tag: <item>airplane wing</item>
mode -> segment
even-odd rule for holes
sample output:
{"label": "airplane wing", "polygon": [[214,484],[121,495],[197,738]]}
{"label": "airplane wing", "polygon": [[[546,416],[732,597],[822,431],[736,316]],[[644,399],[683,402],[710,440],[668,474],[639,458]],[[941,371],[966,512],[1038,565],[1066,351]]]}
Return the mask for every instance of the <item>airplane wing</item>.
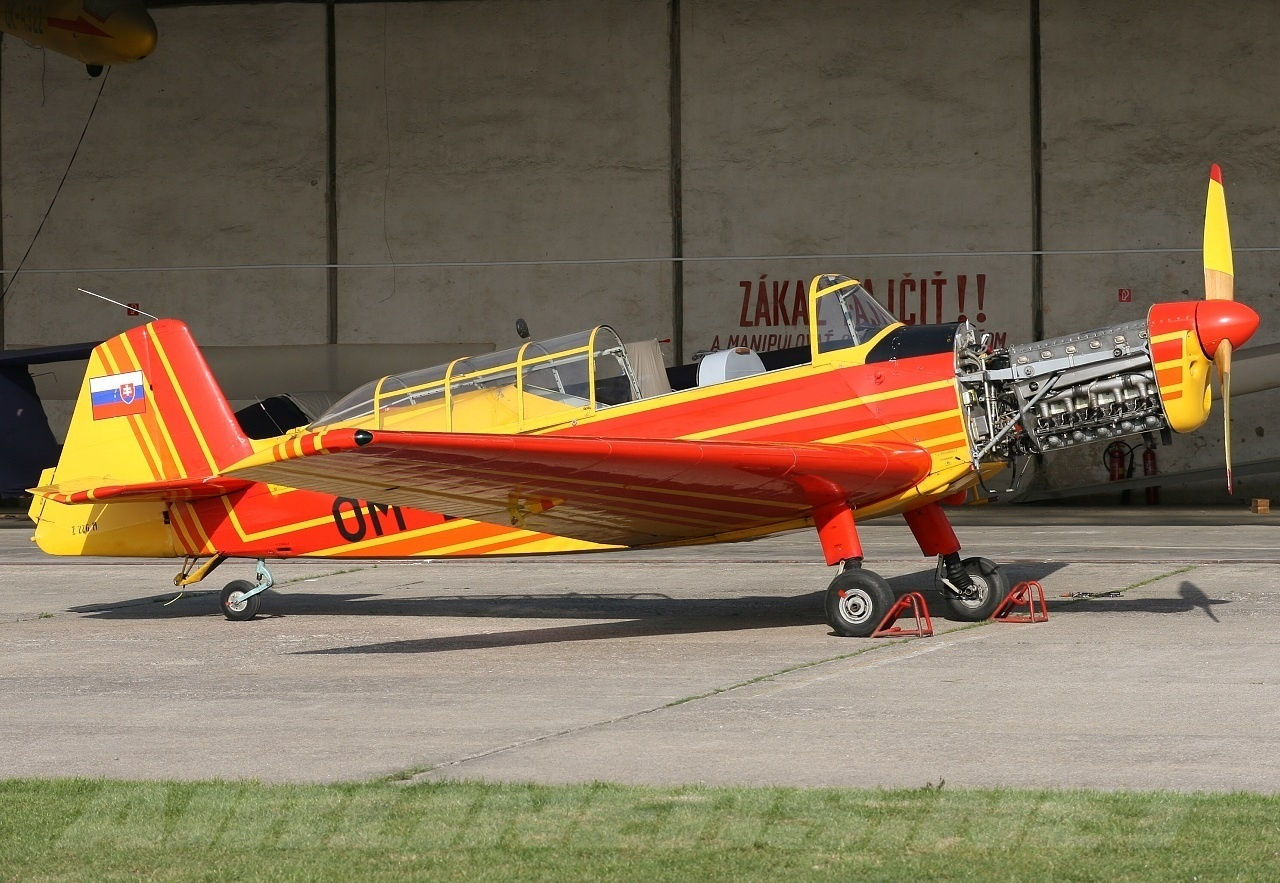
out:
{"label": "airplane wing", "polygon": [[617,438],[405,432],[341,429],[301,434],[233,465],[223,475],[376,502],[435,511],[445,515],[516,526],[594,542],[634,546],[713,536],[806,518],[817,506],[847,498],[856,508],[910,488],[928,472],[930,455],[914,445],[882,443],[842,445],[754,443]]}

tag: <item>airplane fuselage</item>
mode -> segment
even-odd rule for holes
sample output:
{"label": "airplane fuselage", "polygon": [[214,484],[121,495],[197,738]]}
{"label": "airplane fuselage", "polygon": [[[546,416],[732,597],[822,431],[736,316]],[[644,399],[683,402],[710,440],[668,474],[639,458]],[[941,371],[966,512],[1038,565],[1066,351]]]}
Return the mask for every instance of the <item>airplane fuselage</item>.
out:
{"label": "airplane fuselage", "polygon": [[[929,473],[915,487],[887,499],[869,501],[858,513],[860,518],[893,514],[957,492],[977,482],[960,407],[953,354],[947,352],[881,365],[805,365],[612,407],[567,423],[539,428],[538,434],[555,436],[842,444],[884,441],[915,445],[930,453]],[[509,525],[454,519],[381,500],[336,497],[256,483],[237,499],[227,497],[174,505],[172,517],[186,555],[206,555],[215,550],[247,557],[290,555],[329,557],[443,557],[601,550],[615,547],[536,531],[537,518],[514,514]],[[702,519],[686,538],[646,543],[652,545],[744,539],[812,524],[803,505],[762,499],[747,502],[721,494],[701,494],[686,487],[653,486],[641,504],[660,512],[678,496],[682,518]]]}
{"label": "airplane fuselage", "polygon": [[[960,492],[978,481],[960,402],[952,335],[945,328],[903,329],[937,351],[901,358],[864,362],[876,345],[821,354],[816,362],[563,416],[527,417],[522,431],[536,435],[792,444],[851,445],[881,443],[916,447],[928,454],[926,472],[914,486],[887,497],[871,487],[857,513],[859,519],[899,513]],[[571,538],[540,530],[536,501],[515,503],[506,524],[456,517],[399,504],[390,493],[386,499],[341,496],[259,482],[249,483],[219,497],[173,502],[115,502],[88,512],[82,507],[47,504],[41,516],[40,543],[45,550],[107,555],[116,554],[199,557],[218,554],[234,557],[432,558],[559,553],[614,549],[617,545]],[[679,518],[683,531],[679,537],[647,537],[633,544],[654,546],[745,539],[813,525],[808,506],[792,501],[742,498],[677,484],[627,489],[637,510],[651,512],[656,519]],[[138,420],[145,448],[160,458],[172,443],[161,426]],[[113,370],[129,365],[130,355],[121,341],[104,345]],[[262,450],[294,443],[287,437],[258,444]],[[354,421],[351,426],[373,426],[374,421]]]}

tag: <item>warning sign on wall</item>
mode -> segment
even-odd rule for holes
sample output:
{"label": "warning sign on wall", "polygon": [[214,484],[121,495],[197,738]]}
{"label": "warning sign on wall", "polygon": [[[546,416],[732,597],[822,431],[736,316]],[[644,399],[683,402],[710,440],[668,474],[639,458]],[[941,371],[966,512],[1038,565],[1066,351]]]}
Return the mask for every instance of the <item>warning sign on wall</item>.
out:
{"label": "warning sign on wall", "polygon": [[[897,319],[907,325],[952,323],[966,321],[991,334],[994,347],[1006,346],[1007,330],[990,328],[989,273],[949,273],[942,269],[925,274],[906,272],[882,278],[861,278],[862,285]],[[739,280],[736,302],[738,323],[735,329],[714,335],[698,349],[704,352],[740,346],[766,351],[809,345],[808,280],[802,276],[777,278],[762,273],[758,278]]]}

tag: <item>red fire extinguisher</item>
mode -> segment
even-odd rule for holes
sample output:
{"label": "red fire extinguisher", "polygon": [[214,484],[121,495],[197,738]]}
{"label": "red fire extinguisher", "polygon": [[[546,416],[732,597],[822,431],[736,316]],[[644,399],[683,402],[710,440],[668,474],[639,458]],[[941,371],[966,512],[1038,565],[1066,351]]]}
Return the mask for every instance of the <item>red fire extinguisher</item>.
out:
{"label": "red fire extinguisher", "polygon": [[[1110,481],[1121,481],[1131,476],[1133,449],[1123,442],[1117,440],[1108,445],[1104,453],[1104,461],[1107,467]],[[1121,492],[1121,502],[1125,504],[1130,503],[1130,491],[1126,489]]]}
{"label": "red fire extinguisher", "polygon": [[1110,481],[1119,481],[1125,478],[1128,447],[1123,442],[1115,441],[1106,448],[1106,459]]}
{"label": "red fire extinguisher", "polygon": [[[1158,474],[1157,463],[1157,457],[1154,444],[1148,443],[1145,448],[1142,459],[1144,477],[1150,477]],[[1145,488],[1146,502],[1149,505],[1159,504],[1159,486],[1150,485]]]}

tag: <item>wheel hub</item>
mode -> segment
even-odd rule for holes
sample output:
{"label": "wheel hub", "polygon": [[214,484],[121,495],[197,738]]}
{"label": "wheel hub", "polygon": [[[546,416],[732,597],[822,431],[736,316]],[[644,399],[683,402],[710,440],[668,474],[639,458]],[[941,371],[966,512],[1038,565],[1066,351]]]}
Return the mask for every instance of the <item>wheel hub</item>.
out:
{"label": "wheel hub", "polygon": [[839,592],[841,613],[852,622],[859,623],[864,622],[871,613],[872,605],[870,597],[862,591],[843,591]]}
{"label": "wheel hub", "polygon": [[971,575],[972,583],[968,590],[953,590],[958,600],[970,607],[979,607],[984,603],[990,591],[990,587],[985,580]]}

